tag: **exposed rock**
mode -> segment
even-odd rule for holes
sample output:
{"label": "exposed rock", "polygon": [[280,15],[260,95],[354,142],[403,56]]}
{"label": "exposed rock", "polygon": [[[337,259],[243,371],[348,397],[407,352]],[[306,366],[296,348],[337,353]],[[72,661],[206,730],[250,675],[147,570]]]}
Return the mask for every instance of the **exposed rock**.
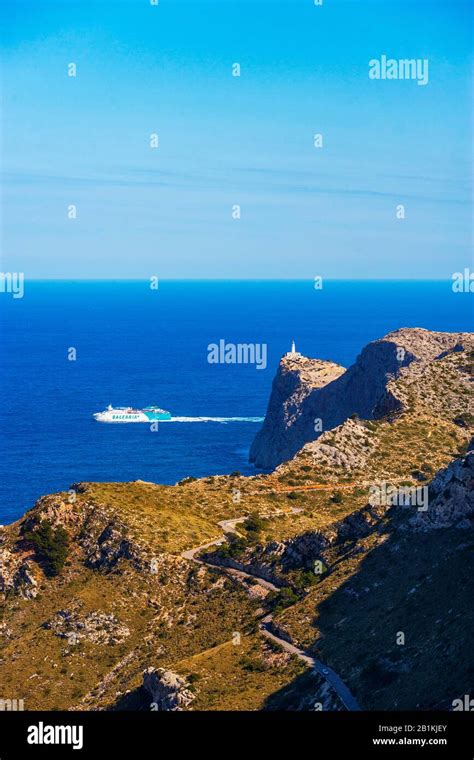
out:
{"label": "exposed rock", "polygon": [[304,567],[310,570],[314,565],[314,561],[324,557],[324,551],[333,546],[349,540],[355,541],[366,536],[377,524],[389,507],[368,505],[340,520],[335,522],[322,531],[308,531],[286,542],[285,549],[279,561],[284,569]]}
{"label": "exposed rock", "polygon": [[16,591],[25,599],[30,600],[36,598],[38,592],[37,585],[38,585],[33,574],[32,563],[28,560],[26,560],[21,563],[15,576],[15,583]]}
{"label": "exposed rock", "polygon": [[264,587],[257,583],[253,584],[248,584],[246,585],[249,597],[257,601],[262,600],[266,598],[270,592],[270,589]]}
{"label": "exposed rock", "polygon": [[274,567],[279,555],[277,555],[268,547],[271,545],[262,545],[254,549],[250,549],[237,559],[225,556],[220,556],[218,551],[202,555],[202,559],[207,563],[247,573],[258,577],[272,583],[277,586],[281,584],[281,580],[274,573]]}
{"label": "exposed rock", "polygon": [[430,485],[429,492],[429,502],[427,511],[419,511],[410,519],[410,525],[416,530],[426,531],[436,529],[450,527],[467,528],[472,527],[474,520],[474,448],[471,443],[470,451],[463,457],[456,459],[438,473]]}
{"label": "exposed rock", "polygon": [[280,668],[286,666],[291,659],[291,654],[279,648],[272,647],[265,641],[263,648],[262,660],[265,665],[270,668]]}
{"label": "exposed rock", "polygon": [[71,488],[67,496],[63,494],[55,494],[42,497],[36,502],[35,507],[26,514],[21,524],[22,533],[35,529],[41,521],[46,520],[55,528],[62,526],[67,530],[71,538],[83,551],[85,564],[94,569],[111,570],[121,558],[132,561],[138,570],[150,567],[139,546],[128,537],[126,526],[108,511],[87,500],[88,484],[75,483]]}
{"label": "exposed rock", "polygon": [[320,360],[310,359],[299,354],[288,354],[281,359],[277,374],[273,382],[271,396],[263,426],[255,438],[250,451],[250,460],[260,467],[269,468],[290,458],[301,446],[305,441],[300,442],[300,436],[295,436],[293,431],[308,427],[308,421],[312,429],[308,431],[306,441],[316,437],[314,430],[314,419],[306,419],[305,411],[310,399],[329,383],[331,383],[345,372],[344,368],[337,364]]}
{"label": "exposed rock", "polygon": [[40,521],[45,520],[51,523],[53,528],[60,526],[65,527],[73,536],[82,525],[85,514],[84,504],[76,502],[74,490],[71,489],[70,494],[67,498],[62,494],[54,494],[41,497],[36,503],[33,509],[26,513],[24,520],[22,522],[22,529],[23,533],[27,531],[34,530]]}
{"label": "exposed rock", "polygon": [[0,550],[0,596],[6,597],[7,593],[15,593],[26,599],[34,599],[37,595],[37,582],[33,574],[32,564],[28,558],[19,553],[15,553],[5,547]]}
{"label": "exposed rock", "polygon": [[339,365],[290,354],[282,358],[273,385],[267,413],[261,430],[257,434],[250,449],[250,461],[263,468],[272,468],[289,459],[308,442],[317,439],[323,431],[329,431],[355,414],[366,420],[402,411],[403,403],[388,386],[391,379],[398,376],[403,367],[407,367],[413,363],[426,363],[458,351],[465,345],[472,345],[472,336],[467,333],[439,333],[417,328],[403,328],[367,345],[350,368],[345,371]]}
{"label": "exposed rock", "polygon": [[150,667],[143,672],[143,686],[150,693],[153,703],[158,711],[182,711],[191,703],[195,696],[188,688],[189,685],[184,678],[171,671],[160,668]]}
{"label": "exposed rock", "polygon": [[360,421],[349,419],[341,425],[322,435],[315,441],[309,443],[304,446],[304,451],[310,454],[313,464],[341,468],[349,472],[355,468],[360,468],[364,466],[369,456],[376,446],[376,442],[372,439],[368,430]]}
{"label": "exposed rock", "polygon": [[84,538],[82,544],[87,550],[87,565],[96,569],[109,569],[115,565],[119,559],[133,559],[136,555],[133,546],[124,534],[123,526],[115,522],[109,522],[95,539],[90,534]]}
{"label": "exposed rock", "polygon": [[102,613],[98,611],[94,611],[83,617],[69,610],[61,610],[49,621],[45,623],[43,627],[51,631],[58,637],[67,639],[73,645],[82,639],[101,645],[107,644],[112,645],[119,643],[131,635],[128,627],[124,625],[112,614]]}
{"label": "exposed rock", "polygon": [[0,636],[2,636],[8,639],[12,637],[12,632],[10,628],[8,627],[6,623],[0,623]]}

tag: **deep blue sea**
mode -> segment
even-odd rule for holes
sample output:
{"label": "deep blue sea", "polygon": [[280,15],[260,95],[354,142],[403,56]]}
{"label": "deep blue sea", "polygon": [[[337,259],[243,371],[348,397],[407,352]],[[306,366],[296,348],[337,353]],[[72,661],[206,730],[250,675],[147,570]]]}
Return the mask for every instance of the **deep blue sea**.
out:
{"label": "deep blue sea", "polygon": [[[261,423],[249,422],[181,422],[160,424],[156,433],[146,424],[111,425],[97,423],[91,415],[109,404],[143,406],[156,403],[176,416],[256,417],[265,415],[272,380],[281,355],[290,349],[291,340],[295,338],[297,350],[310,356],[331,359],[348,367],[365,344],[400,326],[415,326],[444,331],[473,330],[470,295],[451,291],[451,282],[425,282],[325,281],[322,290],[315,290],[312,281],[241,281],[161,282],[157,291],[146,281],[114,282],[26,281],[24,298],[14,300],[10,294],[0,293],[2,376],[0,490],[0,524],[19,518],[43,494],[68,489],[73,482],[145,480],[169,484],[184,477],[232,472],[256,472],[248,463],[248,448]],[[209,364],[207,346],[222,339],[234,343],[265,343],[268,347],[268,368],[259,371],[254,365]],[[68,361],[68,350],[76,349],[76,361]]]}

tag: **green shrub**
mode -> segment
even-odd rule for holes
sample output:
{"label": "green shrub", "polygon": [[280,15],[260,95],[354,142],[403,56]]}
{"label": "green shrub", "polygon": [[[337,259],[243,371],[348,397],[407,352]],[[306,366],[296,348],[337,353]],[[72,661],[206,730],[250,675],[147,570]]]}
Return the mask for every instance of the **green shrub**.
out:
{"label": "green shrub", "polygon": [[246,655],[241,658],[241,665],[244,670],[251,672],[264,672],[267,668],[264,662],[260,658],[252,657]]}
{"label": "green shrub", "polygon": [[258,533],[258,532],[262,531],[265,526],[265,520],[260,517],[257,513],[251,513],[246,519],[243,523],[243,526],[246,531]]}
{"label": "green shrub", "polygon": [[268,596],[267,598],[275,612],[277,613],[298,602],[300,597],[296,594],[292,588],[288,587],[283,587],[280,591]]}
{"label": "green shrub", "polygon": [[216,554],[222,558],[236,558],[248,548],[248,544],[245,538],[229,533],[226,536],[227,542],[221,546],[216,550]]}
{"label": "green shrub", "polygon": [[36,530],[26,531],[24,538],[32,544],[37,554],[44,564],[46,574],[52,576],[57,575],[62,569],[67,558],[69,541],[67,531],[60,525],[54,530],[49,520],[42,520]]}
{"label": "green shrub", "polygon": [[292,580],[295,586],[298,590],[303,591],[307,588],[316,584],[319,582],[321,576],[317,575],[313,572],[309,570],[299,570]]}

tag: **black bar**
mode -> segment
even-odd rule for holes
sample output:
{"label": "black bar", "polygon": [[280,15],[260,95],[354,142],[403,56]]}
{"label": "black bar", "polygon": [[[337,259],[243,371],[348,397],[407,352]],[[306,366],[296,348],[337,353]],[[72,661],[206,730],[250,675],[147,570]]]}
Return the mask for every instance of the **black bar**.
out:
{"label": "black bar", "polygon": [[[347,757],[357,756],[366,757],[449,758],[455,760],[471,760],[474,756],[474,715],[470,712],[284,712],[211,712],[207,713],[191,712],[0,712],[0,760],[15,760],[22,757],[99,757],[111,760],[115,757],[136,757],[145,753],[151,759],[167,756],[184,756],[201,751],[212,757],[238,753],[247,758],[263,752],[267,759],[272,751],[281,756],[283,746],[289,743],[293,748],[292,756],[309,753],[303,747],[312,747],[310,755],[315,758],[339,757],[341,752],[348,752]],[[36,732],[31,727],[38,727],[43,723],[42,739],[49,737],[49,726],[82,727],[82,747],[75,750],[71,744],[31,744],[26,740],[30,734],[34,739]],[[80,733],[64,735],[80,745]]]}

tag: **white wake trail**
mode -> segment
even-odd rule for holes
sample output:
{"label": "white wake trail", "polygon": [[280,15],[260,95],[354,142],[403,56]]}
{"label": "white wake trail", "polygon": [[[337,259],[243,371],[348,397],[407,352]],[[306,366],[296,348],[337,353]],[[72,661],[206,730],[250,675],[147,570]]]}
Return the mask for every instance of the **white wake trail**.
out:
{"label": "white wake trail", "polygon": [[191,417],[177,416],[172,418],[169,420],[164,420],[159,422],[199,423],[202,422],[212,422],[224,424],[231,422],[249,422],[253,423],[262,422],[264,418],[262,417],[209,417],[205,416],[197,417]]}

